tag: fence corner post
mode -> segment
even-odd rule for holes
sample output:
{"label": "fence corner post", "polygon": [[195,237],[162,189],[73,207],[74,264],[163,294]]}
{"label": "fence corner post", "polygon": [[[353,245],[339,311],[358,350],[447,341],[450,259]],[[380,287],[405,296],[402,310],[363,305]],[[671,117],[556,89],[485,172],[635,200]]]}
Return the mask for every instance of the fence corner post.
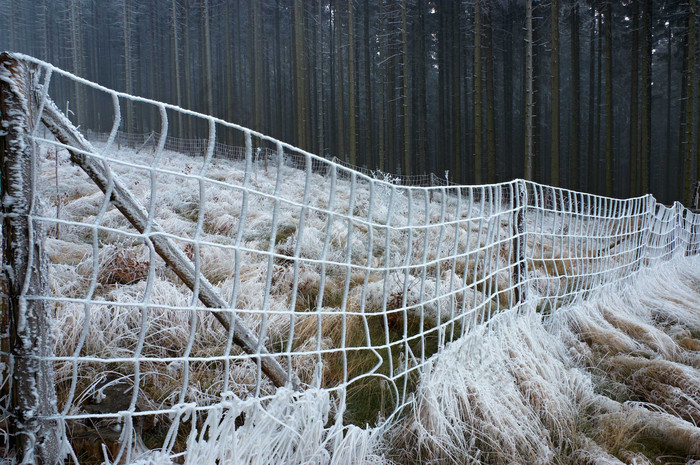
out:
{"label": "fence corner post", "polygon": [[527,187],[524,180],[519,179],[514,182],[514,189],[512,202],[513,208],[513,220],[512,224],[513,242],[512,248],[514,265],[512,273],[512,277],[514,285],[514,306],[518,307],[524,303],[527,297],[527,290],[526,286],[528,279],[527,275],[526,252],[527,243],[526,232],[526,224],[525,219],[527,207]]}
{"label": "fence corner post", "polygon": [[50,304],[43,300],[28,298],[48,294],[48,263],[43,246],[43,226],[31,220],[32,215],[41,215],[36,200],[36,146],[28,139],[33,124],[32,116],[37,107],[33,103],[36,72],[26,63],[5,52],[0,57],[0,173],[2,225],[2,277],[6,293],[2,303],[2,341],[4,369],[9,382],[5,383],[9,403],[2,407],[9,416],[8,432],[11,449],[22,463],[61,463],[61,446],[59,422],[56,418],[57,405],[52,362],[46,359],[52,355],[53,343],[51,324]]}

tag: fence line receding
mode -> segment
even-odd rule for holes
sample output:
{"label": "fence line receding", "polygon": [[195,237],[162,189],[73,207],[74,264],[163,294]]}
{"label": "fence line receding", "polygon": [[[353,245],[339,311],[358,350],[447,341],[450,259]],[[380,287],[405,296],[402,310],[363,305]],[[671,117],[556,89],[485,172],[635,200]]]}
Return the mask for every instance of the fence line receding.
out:
{"label": "fence line receding", "polygon": [[[4,297],[2,356],[2,430],[6,432],[5,455],[24,458],[37,456],[46,463],[64,455],[79,463],[97,460],[132,461],[140,451],[156,449],[173,458],[181,457],[200,420],[232,399],[272,399],[280,386],[301,391],[316,388],[342,399],[341,421],[362,426],[397,417],[407,405],[427,359],[493,315],[532,305],[548,313],[605,286],[615,286],[644,268],[678,255],[698,253],[700,217],[677,203],[669,209],[649,195],[622,201],[519,180],[492,185],[456,186],[436,176],[398,177],[353,169],[220,119],[106,89],[28,56],[2,54],[0,74],[3,131],[1,136]],[[108,136],[74,126],[51,100],[52,84],[60,78],[76,89],[98,93],[112,105],[113,125]],[[160,131],[134,136],[120,132],[125,105],[148,105],[160,119]],[[201,140],[182,140],[169,134],[169,114],[198,119],[209,131]],[[238,131],[243,148],[219,143],[217,133]]]}

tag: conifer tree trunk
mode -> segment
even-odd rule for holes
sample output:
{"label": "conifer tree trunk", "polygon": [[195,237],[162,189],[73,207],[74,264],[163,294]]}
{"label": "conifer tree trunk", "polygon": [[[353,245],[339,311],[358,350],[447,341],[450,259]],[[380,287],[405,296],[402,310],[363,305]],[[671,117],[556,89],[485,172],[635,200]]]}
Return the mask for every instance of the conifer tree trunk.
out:
{"label": "conifer tree trunk", "polygon": [[487,138],[486,142],[487,152],[487,182],[492,183],[497,182],[497,176],[496,169],[498,162],[496,149],[495,112],[494,68],[493,38],[492,7],[490,3],[484,15],[485,25],[485,49],[486,55],[485,59],[486,97],[486,124],[487,128],[486,132]]}
{"label": "conifer tree trunk", "polygon": [[[307,143],[308,135],[308,117],[306,104],[307,100],[305,80],[306,80],[305,70],[304,33],[304,21],[303,0],[294,0],[294,30],[295,86],[295,114],[297,119],[296,124],[296,140],[299,147],[305,150],[309,148]],[[252,3],[257,5],[257,2]]]}
{"label": "conifer tree trunk", "polygon": [[641,135],[640,156],[641,168],[640,172],[641,188],[642,193],[649,193],[649,169],[651,138],[651,119],[652,97],[651,89],[652,77],[652,57],[651,0],[643,0],[642,7],[642,23],[641,27],[643,44],[641,65],[642,63],[641,76]]}
{"label": "conifer tree trunk", "polygon": [[352,165],[357,165],[356,132],[356,117],[355,94],[355,59],[354,20],[354,13],[353,0],[348,0],[347,4],[348,12],[348,98],[349,112],[348,116],[349,130],[349,160]]}
{"label": "conifer tree trunk", "polygon": [[612,5],[610,0],[608,0],[605,5],[604,27],[605,25],[605,80],[606,106],[605,105],[606,118],[605,170],[605,189],[606,195],[612,197],[613,193],[613,94],[612,71]]}
{"label": "conifer tree trunk", "polygon": [[364,36],[363,40],[364,44],[365,80],[365,104],[366,108],[365,123],[366,142],[365,147],[365,158],[368,166],[371,166],[370,161],[374,159],[375,150],[373,136],[373,121],[372,100],[373,96],[372,89],[372,78],[370,52],[371,39],[369,31],[370,19],[370,11],[369,0],[365,0],[364,5],[365,12],[364,23]]}
{"label": "conifer tree trunk", "polygon": [[482,184],[482,169],[483,147],[482,139],[483,131],[482,102],[483,101],[482,88],[481,47],[482,25],[481,16],[481,0],[475,0],[474,35],[474,134],[474,180],[475,184]]}
{"label": "conifer tree trunk", "polygon": [[683,202],[687,205],[692,205],[694,194],[694,185],[696,170],[693,163],[695,155],[693,148],[694,136],[696,131],[695,112],[695,64],[696,59],[695,52],[695,46],[696,36],[695,25],[696,21],[695,16],[696,0],[689,0],[688,6],[687,25],[687,64],[686,68],[687,76],[685,131],[684,152],[685,152],[684,163]]}
{"label": "conifer tree trunk", "polygon": [[593,179],[595,193],[600,194],[602,189],[600,178],[600,170],[599,166],[600,160],[601,138],[602,101],[602,67],[603,45],[602,38],[604,34],[601,30],[601,25],[602,17],[600,11],[597,16],[596,26],[597,34],[597,48],[596,79],[596,117],[594,143],[595,145],[595,175]]}
{"label": "conifer tree trunk", "polygon": [[[133,95],[132,79],[133,77],[132,62],[131,29],[129,5],[129,0],[123,0],[122,5],[122,18],[123,40],[125,75],[125,92],[130,95]],[[126,106],[126,128],[128,133],[133,133],[134,121],[133,102],[127,99]],[[77,4],[77,0],[72,0],[72,5]]]}
{"label": "conifer tree trunk", "polygon": [[403,140],[403,173],[408,174],[412,174],[411,157],[411,108],[409,86],[408,42],[407,20],[406,7],[406,0],[401,0],[402,44],[402,86]]}
{"label": "conifer tree trunk", "polygon": [[580,83],[579,42],[579,24],[578,1],[572,0],[571,21],[570,20],[571,34],[571,71],[572,75],[571,138],[570,183],[571,188],[575,190],[581,188],[580,150],[579,127],[581,123],[580,110]]}
{"label": "conifer tree trunk", "polygon": [[526,73],[525,82],[526,86],[525,117],[525,179],[529,180],[533,180],[533,161],[534,157],[533,142],[534,116],[534,93],[533,84],[534,80],[533,65],[533,30],[532,26],[533,8],[533,0],[526,0],[526,58],[525,67]]}
{"label": "conifer tree trunk", "polygon": [[560,85],[559,62],[559,0],[552,0],[551,7],[551,76],[552,74],[551,89],[552,94],[551,103],[551,119],[551,183],[555,186],[560,186]]}
{"label": "conifer tree trunk", "polygon": [[[323,27],[323,9],[324,5],[322,0],[318,0],[317,4],[318,14],[318,29],[316,46],[317,66],[316,72],[318,77],[317,80],[316,96],[317,126],[317,148],[319,156],[323,156],[325,151],[324,144],[324,104],[323,100],[324,82],[324,78]],[[277,84],[279,87],[279,79],[276,79]]]}
{"label": "conifer tree trunk", "polygon": [[[179,41],[180,37],[178,27],[179,19],[178,21],[177,0],[171,0],[171,11],[172,43],[172,57],[174,65],[173,83],[176,91],[176,104],[178,107],[182,107],[182,91],[180,77],[180,64]],[[181,132],[182,130],[182,113],[177,112],[177,130]],[[227,44],[232,43],[227,40]]]}
{"label": "conifer tree trunk", "polygon": [[452,167],[454,179],[458,182],[464,182],[462,170],[465,165],[462,159],[462,113],[461,109],[462,93],[462,61],[461,57],[462,51],[462,37],[460,25],[461,19],[461,2],[455,2],[452,9],[450,25],[451,25],[450,32],[452,39],[452,117],[452,143],[453,165]]}
{"label": "conifer tree trunk", "polygon": [[[204,56],[204,80],[204,84],[206,91],[206,113],[209,115],[214,115],[213,89],[212,90],[213,82],[211,52],[211,40],[210,23],[209,0],[204,0],[201,9],[201,17],[203,33],[203,44],[202,48]],[[256,26],[254,34],[259,34]],[[259,78],[256,82],[256,89],[258,85]],[[256,110],[258,110],[260,106],[256,105]]]}
{"label": "conifer tree trunk", "polygon": [[594,116],[597,112],[595,110],[595,68],[596,44],[595,37],[597,16],[595,10],[593,10],[593,17],[591,23],[591,27],[589,41],[590,50],[589,67],[589,92],[588,109],[587,166],[586,190],[590,192],[594,192],[594,175],[597,161],[595,159],[595,123]]}
{"label": "conifer tree trunk", "polygon": [[[190,0],[185,0],[184,7],[184,19],[185,19],[183,31],[184,35],[184,41],[183,45],[184,51],[184,61],[185,87],[185,93],[186,107],[189,111],[193,109],[192,100],[192,65],[190,45],[190,31],[189,22]],[[187,129],[184,136],[190,138],[194,136],[193,125],[192,126],[193,118],[188,116],[186,119],[186,125]]]}
{"label": "conifer tree trunk", "polygon": [[342,24],[339,5],[340,6],[341,0],[336,0],[334,13],[335,15],[334,23],[335,33],[335,41],[336,67],[335,71],[336,87],[336,92],[337,138],[338,143],[336,157],[346,160],[345,140],[344,133],[345,126],[344,115],[344,90],[345,86],[344,79],[344,72],[342,56],[341,31],[341,24]]}
{"label": "conifer tree trunk", "polygon": [[630,196],[637,196],[639,191],[638,182],[638,147],[639,135],[638,131],[639,123],[638,107],[639,93],[638,88],[639,62],[639,6],[638,2],[633,2],[632,25],[632,47],[631,51],[630,96],[630,153],[629,157],[630,181]]}
{"label": "conifer tree trunk", "polygon": [[427,136],[426,132],[427,116],[426,74],[425,29],[425,7],[424,0],[418,0],[417,9],[418,7],[417,54],[418,60],[416,61],[417,75],[416,91],[418,100],[417,137],[418,173],[424,173],[428,171],[434,171],[431,164],[426,159],[426,152]]}

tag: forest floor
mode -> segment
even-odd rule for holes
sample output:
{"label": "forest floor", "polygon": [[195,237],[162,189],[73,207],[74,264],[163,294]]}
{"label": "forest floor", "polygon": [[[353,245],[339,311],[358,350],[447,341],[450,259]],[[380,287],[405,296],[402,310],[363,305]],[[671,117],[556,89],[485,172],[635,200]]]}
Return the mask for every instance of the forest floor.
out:
{"label": "forest floor", "polygon": [[[276,388],[258,373],[256,362],[228,343],[226,334],[208,311],[192,312],[193,294],[157,256],[64,153],[44,149],[42,196],[47,218],[54,214],[63,222],[50,224],[46,248],[50,258],[51,293],[56,302],[56,375],[59,404],[70,415],[127,411],[138,378],[137,411],[168,411],[136,422],[131,458],[141,457],[142,463],[369,463],[443,464],[692,463],[700,457],[700,260],[696,257],[680,257],[640,273],[634,278],[544,315],[531,306],[507,312],[510,251],[499,245],[510,235],[510,212],[476,203],[462,210],[455,198],[409,197],[383,185],[363,190],[340,178],[334,195],[327,174],[312,173],[308,182],[297,168],[242,170],[240,164],[215,159],[204,176],[200,160],[168,152],[159,160],[126,148],[112,167],[136,198],[153,209],[153,215],[227,301],[235,300],[241,316],[254,332],[265,332],[268,350],[293,347],[292,369],[308,389],[301,393]],[[344,347],[367,348],[381,336],[398,346],[405,331],[423,331],[440,326],[454,330],[420,356],[404,409],[385,411],[384,391],[362,383],[362,374],[371,370],[380,381],[392,375],[388,367],[399,362],[370,350],[354,350],[358,357],[338,364]],[[89,464],[115,458],[124,439],[121,428],[73,420],[66,431],[76,459]],[[495,315],[488,323],[454,328],[459,317],[440,309],[461,307]],[[400,322],[385,317],[382,311],[409,307]],[[402,270],[376,273],[365,270],[406,267],[413,266],[409,277]],[[468,283],[458,300],[453,296],[453,282]],[[447,224],[406,233],[408,225]],[[191,405],[215,406],[198,417]],[[493,273],[487,276],[484,263],[491,261]],[[346,273],[348,260],[359,272]],[[140,357],[137,378],[133,357]],[[423,305],[426,294],[438,296]],[[487,281],[494,292],[486,296]]]}

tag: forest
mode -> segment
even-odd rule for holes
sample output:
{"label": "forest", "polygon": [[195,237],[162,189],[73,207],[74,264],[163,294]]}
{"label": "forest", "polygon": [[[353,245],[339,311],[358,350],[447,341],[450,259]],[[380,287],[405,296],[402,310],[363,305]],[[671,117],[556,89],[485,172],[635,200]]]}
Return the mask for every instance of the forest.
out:
{"label": "forest", "polygon": [[[464,0],[0,0],[0,49],[28,53],[104,86],[215,116],[251,128],[325,157],[336,157],[350,164],[392,173],[415,174],[431,172],[457,183],[482,184],[522,178],[592,193],[624,198],[652,192],[661,202],[693,202],[695,182],[700,178],[700,0]],[[110,101],[57,78],[52,89],[66,113],[85,130],[109,131],[113,116]],[[134,104],[124,103],[122,130],[141,133],[160,130],[159,116]],[[168,134],[184,138],[207,138],[207,127],[199,120],[172,115]],[[217,136],[228,144],[242,145],[236,135],[223,132]]]}

